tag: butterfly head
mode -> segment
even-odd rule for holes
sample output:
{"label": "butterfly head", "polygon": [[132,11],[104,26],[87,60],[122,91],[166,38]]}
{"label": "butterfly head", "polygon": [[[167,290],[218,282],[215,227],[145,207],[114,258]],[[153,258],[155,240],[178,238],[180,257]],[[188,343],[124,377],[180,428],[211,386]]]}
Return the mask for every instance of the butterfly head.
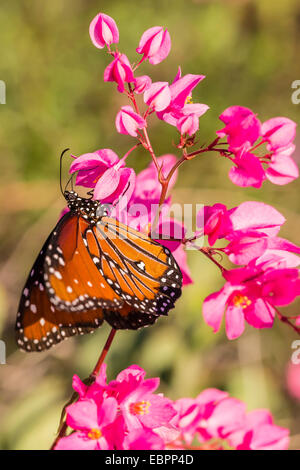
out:
{"label": "butterfly head", "polygon": [[109,215],[109,209],[110,205],[106,204],[101,204],[100,201],[94,200],[90,198],[85,198],[81,197],[74,191],[68,191],[64,191],[64,196],[67,202],[69,209],[74,213],[79,215],[91,223],[96,223],[104,216]]}
{"label": "butterfly head", "polygon": [[78,199],[81,199],[76,192],[72,190],[70,191],[65,190],[64,192],[64,196],[66,200],[69,207],[71,208],[70,206],[75,204]]}

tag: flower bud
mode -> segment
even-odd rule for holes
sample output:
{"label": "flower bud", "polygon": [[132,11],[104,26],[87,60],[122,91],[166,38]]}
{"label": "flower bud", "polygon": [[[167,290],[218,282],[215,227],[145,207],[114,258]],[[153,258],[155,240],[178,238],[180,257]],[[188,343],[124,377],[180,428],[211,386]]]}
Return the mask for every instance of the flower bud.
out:
{"label": "flower bud", "polygon": [[106,68],[104,72],[104,81],[114,81],[118,84],[117,88],[119,92],[123,93],[124,89],[124,82],[133,82],[134,78],[132,69],[129,60],[125,54],[116,54],[114,59]]}
{"label": "flower bud", "polygon": [[102,13],[100,13],[91,21],[89,31],[90,37],[93,43],[97,48],[101,49],[105,47],[105,45],[109,46],[113,43],[119,43],[119,32],[115,22],[112,17]]}
{"label": "flower bud", "polygon": [[123,106],[116,116],[116,122],[115,120],[116,127],[118,132],[122,134],[128,134],[134,137],[137,137],[137,129],[141,129],[146,127],[146,122],[140,115],[135,112],[131,106]]}
{"label": "flower bud", "polygon": [[170,37],[168,30],[164,31],[162,27],[155,26],[149,29],[144,32],[141,38],[138,48],[136,49],[137,53],[144,55],[143,59],[149,59],[149,62],[153,65],[159,64],[161,62],[167,57],[170,51],[171,46],[171,42]]}
{"label": "flower bud", "polygon": [[152,83],[152,81],[150,77],[146,75],[138,77],[137,76],[134,80],[134,86],[135,84],[134,92],[138,94],[144,93],[147,89],[149,89]]}

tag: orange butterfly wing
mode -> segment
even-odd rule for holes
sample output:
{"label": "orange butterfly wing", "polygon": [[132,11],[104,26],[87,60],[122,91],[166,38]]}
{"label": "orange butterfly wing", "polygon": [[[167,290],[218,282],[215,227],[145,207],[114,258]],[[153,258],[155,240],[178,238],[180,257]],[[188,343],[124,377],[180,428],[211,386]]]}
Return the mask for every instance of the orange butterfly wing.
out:
{"label": "orange butterfly wing", "polygon": [[44,280],[51,303],[59,310],[63,310],[76,313],[97,308],[107,308],[114,309],[119,308],[123,305],[123,301],[117,296],[115,292],[100,274],[94,262],[90,257],[84,242],[82,235],[89,228],[89,224],[82,218],[69,212],[60,220],[53,232],[46,249],[44,264]]}
{"label": "orange butterfly wing", "polygon": [[164,315],[174,306],[174,302],[181,295],[182,274],[174,258],[168,249],[141,233],[111,218],[103,217],[100,222],[87,231],[84,236],[87,248],[92,259],[97,259],[96,265],[108,284],[112,286],[116,294],[135,309],[149,315]]}
{"label": "orange butterfly wing", "polygon": [[57,310],[50,301],[44,283],[43,274],[44,254],[48,241],[47,241],[38,257],[28,278],[22,293],[16,321],[16,336],[17,342],[20,348],[28,352],[35,351],[42,351],[49,348],[67,338],[71,336],[93,332],[97,328],[103,323],[104,316],[102,309],[98,309],[79,313],[72,313]]}

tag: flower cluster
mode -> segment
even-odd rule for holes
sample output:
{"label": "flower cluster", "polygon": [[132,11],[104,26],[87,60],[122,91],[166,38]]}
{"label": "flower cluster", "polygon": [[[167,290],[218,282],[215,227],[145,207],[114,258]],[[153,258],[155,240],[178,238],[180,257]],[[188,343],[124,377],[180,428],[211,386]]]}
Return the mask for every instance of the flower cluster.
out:
{"label": "flower cluster", "polygon": [[[198,133],[200,119],[210,107],[205,104],[193,101],[192,93],[206,76],[195,74],[183,74],[180,67],[173,74],[170,83],[164,80],[153,82],[150,76],[138,73],[145,60],[155,66],[167,58],[171,48],[171,40],[168,30],[160,26],[152,27],[143,33],[136,49],[139,58],[133,65],[126,55],[112,46],[119,43],[119,33],[115,20],[100,12],[91,22],[89,31],[92,42],[99,49],[106,49],[111,60],[104,70],[104,81],[116,84],[116,89],[126,100],[116,112],[115,126],[118,133],[133,138],[135,144],[120,157],[111,149],[101,149],[74,157],[69,173],[76,174],[76,184],[88,188],[93,198],[111,206],[111,215],[131,227],[150,236],[171,250],[183,274],[183,286],[192,283],[185,248],[194,249],[208,257],[219,269],[225,283],[219,291],[211,294],[203,301],[203,313],[206,323],[212,327],[214,332],[219,331],[224,314],[226,331],[229,339],[237,338],[243,333],[246,323],[256,328],[271,328],[276,317],[300,334],[300,316],[283,316],[277,308],[291,304],[300,293],[299,266],[300,247],[277,235],[286,218],[272,206],[260,202],[248,201],[230,209],[221,203],[203,207],[197,214],[197,230],[190,236],[184,223],[169,215],[172,202],[172,190],[177,180],[179,167],[200,155],[211,152],[230,160],[229,179],[238,186],[260,188],[265,180],[278,185],[290,183],[298,177],[298,169],[293,159],[296,124],[286,117],[274,117],[262,123],[252,110],[239,106],[230,106],[219,117],[223,124],[212,143],[196,146],[200,139]],[[125,450],[148,449],[166,450],[173,449],[238,449],[245,450],[268,449],[286,449],[288,445],[288,430],[274,424],[271,414],[266,410],[247,411],[244,403],[219,390],[207,389],[195,398],[185,398],[173,401],[156,392],[160,379],[146,379],[144,370],[135,364],[120,373],[115,380],[107,383],[105,364],[100,371],[92,385],[87,385],[74,375],[73,386],[78,395],[78,400],[66,408],[66,424],[69,428],[69,434],[61,433],[55,449],[116,449]],[[169,154],[157,156],[152,146],[149,134],[149,117],[155,117],[163,124],[172,125],[177,134],[176,148],[180,155]],[[141,146],[152,162],[138,174],[128,163],[129,155]],[[287,377],[289,388],[295,397],[300,393],[291,368]],[[232,266],[228,268],[221,264],[225,255]],[[200,245],[196,242],[206,237],[207,245]]]}
{"label": "flower cluster", "polygon": [[227,246],[211,250],[227,255],[232,263],[243,266],[229,270],[221,269],[226,284],[219,292],[209,295],[205,300],[203,306],[204,319],[215,331],[219,330],[224,312],[226,319],[226,332],[229,339],[234,339],[241,335],[245,327],[245,321],[256,328],[270,328],[273,324],[277,306],[284,306],[290,304],[300,293],[300,281],[297,267],[300,263],[300,248],[287,240],[277,236],[281,226],[285,222],[285,218],[271,206],[255,201],[243,203],[232,209],[228,210],[225,205],[204,206],[198,214],[199,224],[204,225],[201,234],[207,235],[209,245],[213,247],[217,240],[224,240],[229,242]]}
{"label": "flower cluster", "polygon": [[[245,327],[245,322],[256,328],[271,328],[276,315],[300,333],[297,317],[283,317],[277,307],[289,305],[300,293],[298,270],[300,248],[277,235],[285,219],[275,208],[262,203],[249,201],[231,209],[220,203],[204,207],[197,215],[198,230],[188,239],[185,224],[169,216],[172,199],[171,193],[181,165],[201,154],[212,151],[228,159],[233,165],[229,172],[230,181],[240,186],[251,186],[259,188],[266,179],[275,184],[284,185],[298,177],[298,169],[291,156],[295,149],[294,143],[296,124],[288,118],[276,117],[262,123],[250,109],[239,106],[231,106],[219,116],[225,127],[216,132],[217,137],[208,145],[188,153],[188,149],[196,145],[196,134],[199,128],[199,118],[210,108],[205,104],[193,102],[192,92],[206,76],[193,74],[182,75],[180,66],[172,82],[160,81],[153,82],[150,76],[136,74],[145,59],[154,66],[160,63],[170,54],[171,42],[169,31],[159,26],[152,27],[143,33],[136,51],[143,57],[133,66],[125,54],[111,48],[119,42],[119,32],[115,20],[100,12],[90,24],[90,36],[93,43],[99,49],[106,48],[112,59],[104,71],[104,81],[116,83],[118,92],[122,93],[130,103],[122,105],[116,115],[115,123],[117,131],[135,139],[135,144],[120,158],[112,149],[102,149],[75,157],[70,169],[71,174],[77,172],[76,184],[93,189],[93,198],[112,205],[112,215],[122,222],[140,231],[148,234],[171,250],[183,274],[183,286],[193,282],[187,262],[185,247],[194,248],[193,242],[204,235],[208,237],[208,246],[198,249],[219,266],[226,283],[222,289],[206,298],[203,305],[204,319],[215,331],[219,330],[225,312],[227,338],[234,339],[241,335]],[[148,119],[151,115],[176,128],[179,134],[177,149],[183,151],[180,159],[172,154],[157,157],[152,147],[148,131]],[[142,146],[152,159],[151,163],[138,174],[126,164],[130,155],[138,146]],[[234,266],[228,271],[213,257],[217,255],[226,256]],[[226,242],[223,247],[215,247],[216,242]]]}
{"label": "flower cluster", "polygon": [[[298,169],[294,161],[291,157],[295,149],[294,141],[296,133],[296,123],[289,119],[284,117],[278,117],[270,119],[263,123],[261,123],[254,113],[248,108],[237,106],[232,106],[227,109],[220,115],[220,119],[226,126],[222,129],[217,131],[217,135],[222,138],[226,136],[228,144],[228,151],[225,155],[231,159],[234,164],[229,173],[229,176],[232,182],[242,187],[251,186],[258,188],[262,185],[263,181],[267,179],[275,184],[282,185],[286,184],[299,177]],[[257,155],[253,153],[264,145],[265,150],[262,150],[261,155]]]}
{"label": "flower cluster", "polygon": [[70,434],[60,439],[56,446],[55,450],[156,450],[196,448],[200,450],[215,449],[263,450],[272,449],[286,449],[289,442],[289,431],[274,424],[271,414],[266,410],[257,410],[247,413],[244,403],[217,389],[207,389],[194,399],[186,398],[173,401],[165,397],[160,393],[155,393],[159,385],[159,378],[145,379],[145,371],[137,365],[133,365],[119,373],[116,379],[107,384],[105,363],[101,368],[100,373],[92,385],[87,386],[75,375],[73,379],[73,388],[78,394],[78,401],[66,407],[67,424],[72,430]]}

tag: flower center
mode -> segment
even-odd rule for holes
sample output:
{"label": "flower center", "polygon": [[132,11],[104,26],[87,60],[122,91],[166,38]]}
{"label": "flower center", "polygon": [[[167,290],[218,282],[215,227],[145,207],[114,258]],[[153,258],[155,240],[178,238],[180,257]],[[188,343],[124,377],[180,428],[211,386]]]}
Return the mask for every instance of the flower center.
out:
{"label": "flower center", "polygon": [[233,304],[237,307],[241,307],[243,309],[247,308],[250,304],[251,306],[251,300],[246,296],[239,293],[235,295],[232,300]]}
{"label": "flower center", "polygon": [[187,96],[185,103],[186,104],[193,104],[192,95],[188,95],[190,96]]}
{"label": "flower center", "polygon": [[96,428],[93,428],[89,431],[88,436],[89,438],[93,440],[95,440],[99,439],[102,435],[102,434],[101,430]]}
{"label": "flower center", "polygon": [[131,413],[137,415],[141,415],[148,414],[150,405],[151,405],[149,401],[139,401],[141,402],[132,403],[129,408]]}

